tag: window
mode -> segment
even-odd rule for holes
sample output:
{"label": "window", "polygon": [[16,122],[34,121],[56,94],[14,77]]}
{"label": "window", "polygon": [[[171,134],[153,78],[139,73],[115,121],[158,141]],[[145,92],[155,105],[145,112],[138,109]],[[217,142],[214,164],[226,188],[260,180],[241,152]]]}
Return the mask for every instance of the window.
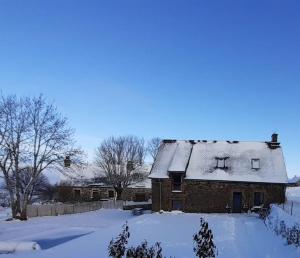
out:
{"label": "window", "polygon": [[109,190],[108,193],[109,198],[114,198],[114,191],[113,190]]}
{"label": "window", "polygon": [[100,195],[99,196],[99,191],[97,190],[93,190],[92,193],[92,198],[95,199],[99,199]]}
{"label": "window", "polygon": [[74,196],[77,200],[78,199],[81,197],[81,190],[79,189],[75,189],[74,192]]}
{"label": "window", "polygon": [[227,165],[227,159],[229,158],[216,158],[217,164],[216,163],[216,168],[226,169],[228,168]]}
{"label": "window", "polygon": [[173,187],[172,191],[181,191],[182,189],[181,190],[182,186],[181,188],[182,184],[182,176],[180,175],[176,175],[176,174],[172,176],[173,182]]}
{"label": "window", "polygon": [[146,201],[146,194],[144,193],[136,193],[135,196],[135,201],[138,202],[142,202]]}
{"label": "window", "polygon": [[183,205],[182,200],[173,200],[172,203],[172,210],[182,210],[183,209]]}
{"label": "window", "polygon": [[252,168],[252,169],[256,169],[256,170],[260,169],[260,159],[253,159],[251,160]]}
{"label": "window", "polygon": [[254,206],[261,206],[259,205],[263,204],[263,193],[259,192],[254,192]]}

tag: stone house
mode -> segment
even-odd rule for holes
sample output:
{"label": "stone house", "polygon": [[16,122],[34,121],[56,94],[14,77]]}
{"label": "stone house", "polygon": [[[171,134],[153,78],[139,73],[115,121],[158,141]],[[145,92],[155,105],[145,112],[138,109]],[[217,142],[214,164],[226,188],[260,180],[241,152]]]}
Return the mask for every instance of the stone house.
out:
{"label": "stone house", "polygon": [[[57,192],[57,200],[63,202],[77,202],[96,201],[113,199],[116,197],[116,193],[113,187],[102,183],[92,183],[94,184],[82,185],[62,185],[58,187]],[[122,194],[122,200],[124,201],[143,202],[147,201],[151,199],[151,184],[150,180],[145,180],[145,182],[141,182],[133,185],[125,189]]]}
{"label": "stone house", "polygon": [[287,180],[287,176],[283,154],[280,144],[277,140],[277,134],[273,134],[271,141],[261,142],[222,141],[190,140],[186,141],[170,140],[163,140],[151,170],[149,177],[152,181],[152,211],[166,210],[168,211],[175,210],[181,210],[187,212],[241,212],[246,211],[255,206],[267,206],[272,203],[283,203],[285,200],[285,191]]}

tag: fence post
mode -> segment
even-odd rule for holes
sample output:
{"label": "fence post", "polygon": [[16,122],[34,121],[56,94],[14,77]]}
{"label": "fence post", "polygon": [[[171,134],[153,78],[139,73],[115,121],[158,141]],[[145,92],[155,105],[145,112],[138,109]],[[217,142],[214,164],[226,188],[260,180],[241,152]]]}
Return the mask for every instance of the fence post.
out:
{"label": "fence post", "polygon": [[293,202],[292,200],[291,207],[291,215],[293,215]]}

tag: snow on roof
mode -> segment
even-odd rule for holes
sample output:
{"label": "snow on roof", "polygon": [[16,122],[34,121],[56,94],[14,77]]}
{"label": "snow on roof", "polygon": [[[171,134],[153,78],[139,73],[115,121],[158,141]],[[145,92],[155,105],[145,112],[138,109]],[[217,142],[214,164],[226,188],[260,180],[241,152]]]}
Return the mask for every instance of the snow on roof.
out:
{"label": "snow on roof", "polygon": [[151,188],[151,179],[147,178],[144,180],[144,181],[132,184],[133,185],[128,186],[128,188]]}
{"label": "snow on roof", "polygon": [[[189,141],[163,142],[155,160],[150,176],[150,178],[168,178],[168,172],[179,171],[185,166],[186,179],[212,180],[231,181],[254,182],[277,183],[287,183],[287,175],[282,151],[281,147],[274,149],[269,148],[266,142],[244,142],[212,141],[197,141],[193,143]],[[226,163],[227,169],[216,168],[216,158],[227,158]],[[252,159],[260,159],[260,169],[252,169]],[[189,151],[192,153],[188,155]]]}
{"label": "snow on roof", "polygon": [[187,164],[189,159],[192,147],[192,145],[188,142],[177,142],[176,145],[176,149],[174,154],[170,165],[168,171],[171,172],[184,172],[186,169]]}

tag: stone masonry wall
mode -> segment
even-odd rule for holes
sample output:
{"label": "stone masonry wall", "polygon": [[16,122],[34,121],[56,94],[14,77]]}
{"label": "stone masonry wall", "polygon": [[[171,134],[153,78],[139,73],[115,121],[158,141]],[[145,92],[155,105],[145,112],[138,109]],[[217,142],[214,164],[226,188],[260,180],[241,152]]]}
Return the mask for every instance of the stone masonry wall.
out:
{"label": "stone masonry wall", "polygon": [[[242,192],[242,206],[245,211],[254,206],[254,192],[259,192],[263,193],[263,204],[268,205],[271,203],[283,203],[285,200],[285,186],[281,184],[252,183],[211,181],[189,180],[184,180],[182,186],[182,192],[172,192],[172,179],[162,179],[161,181],[153,179],[152,182],[152,207],[153,211],[159,211],[160,209],[169,211],[172,210],[172,200],[182,200],[183,211],[188,212],[227,212],[226,206],[231,208],[232,204],[233,192]],[[160,196],[160,183],[161,185],[161,199]]]}

